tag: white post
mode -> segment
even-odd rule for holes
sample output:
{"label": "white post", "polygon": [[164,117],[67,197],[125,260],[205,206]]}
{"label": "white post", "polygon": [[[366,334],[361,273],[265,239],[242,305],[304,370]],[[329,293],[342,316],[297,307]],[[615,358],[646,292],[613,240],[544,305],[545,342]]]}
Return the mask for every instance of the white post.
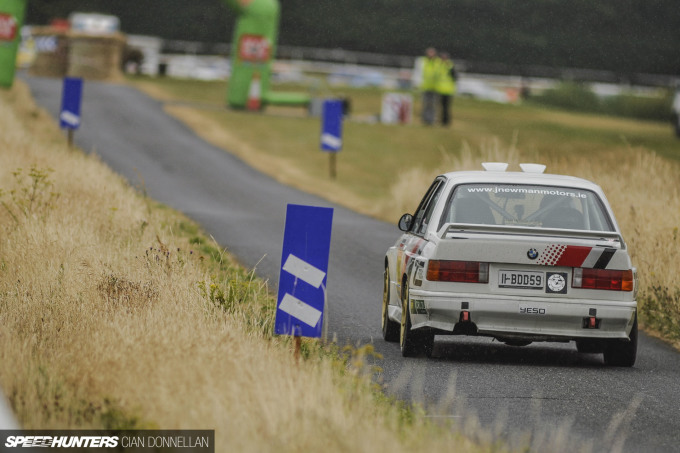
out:
{"label": "white post", "polygon": [[10,407],[1,390],[0,391],[0,430],[19,430],[20,428],[19,424],[18,424]]}

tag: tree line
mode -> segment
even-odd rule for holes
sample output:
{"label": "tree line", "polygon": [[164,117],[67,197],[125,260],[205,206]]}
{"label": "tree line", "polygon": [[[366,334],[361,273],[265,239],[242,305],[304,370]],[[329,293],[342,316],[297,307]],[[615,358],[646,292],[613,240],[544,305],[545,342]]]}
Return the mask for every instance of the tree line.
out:
{"label": "tree line", "polygon": [[[456,59],[518,65],[536,65],[608,70],[623,73],[680,74],[678,50],[680,43],[680,10],[674,0],[345,0],[281,0],[280,45],[332,48],[404,55],[420,55],[426,47],[433,46],[447,51]],[[158,35],[163,38],[210,42],[230,42],[235,16],[220,0],[145,0],[134,2],[127,0],[29,0],[27,23],[44,24],[54,17],[66,17],[71,11],[98,12],[119,16],[124,33]]]}

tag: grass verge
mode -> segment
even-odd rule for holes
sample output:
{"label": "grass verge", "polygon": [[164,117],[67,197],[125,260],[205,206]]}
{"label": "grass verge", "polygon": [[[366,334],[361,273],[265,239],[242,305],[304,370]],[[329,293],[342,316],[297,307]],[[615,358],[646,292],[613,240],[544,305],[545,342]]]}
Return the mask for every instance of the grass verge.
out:
{"label": "grass verge", "polygon": [[420,411],[387,401],[371,381],[370,346],[342,351],[327,350],[314,341],[304,343],[304,360],[295,365],[289,339],[272,336],[274,302],[265,283],[240,267],[189,220],[135,192],[95,157],[68,150],[52,120],[32,103],[26,86],[18,81],[12,90],[0,92],[0,336],[0,384],[23,428],[113,428],[216,429],[217,451],[323,451],[327,452],[445,450],[454,444],[459,452],[504,450],[492,440],[472,441],[446,423],[433,423]]}

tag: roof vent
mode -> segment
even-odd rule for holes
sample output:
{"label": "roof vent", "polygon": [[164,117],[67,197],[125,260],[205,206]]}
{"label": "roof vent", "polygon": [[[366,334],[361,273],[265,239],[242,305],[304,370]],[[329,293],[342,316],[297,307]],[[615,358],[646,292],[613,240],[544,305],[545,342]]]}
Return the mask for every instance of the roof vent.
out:
{"label": "roof vent", "polygon": [[508,163],[494,162],[485,162],[481,164],[485,170],[488,171],[505,172],[508,166]]}
{"label": "roof vent", "polygon": [[520,166],[523,172],[530,173],[538,173],[540,174],[545,172],[546,166],[541,164],[527,163],[521,163]]}

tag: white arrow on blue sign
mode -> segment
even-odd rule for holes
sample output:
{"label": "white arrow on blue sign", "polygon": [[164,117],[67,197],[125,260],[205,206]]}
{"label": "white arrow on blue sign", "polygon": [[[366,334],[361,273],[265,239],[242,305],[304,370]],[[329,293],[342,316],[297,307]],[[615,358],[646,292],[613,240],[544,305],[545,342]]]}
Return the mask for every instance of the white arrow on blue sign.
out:
{"label": "white arrow on blue sign", "polygon": [[74,130],[79,128],[81,121],[81,107],[83,80],[82,78],[65,77],[63,85],[62,100],[60,114],[60,127],[63,129],[70,129]]}
{"label": "white arrow on blue sign", "polygon": [[275,334],[305,337],[320,337],[322,332],[323,317],[326,300],[326,285],[332,224],[333,208],[327,208],[289,204],[287,208],[279,283],[275,327]]}
{"label": "white arrow on blue sign", "polygon": [[324,151],[337,152],[341,150],[342,146],[342,131],[343,109],[343,100],[325,100],[323,104],[322,115],[321,149]]}

